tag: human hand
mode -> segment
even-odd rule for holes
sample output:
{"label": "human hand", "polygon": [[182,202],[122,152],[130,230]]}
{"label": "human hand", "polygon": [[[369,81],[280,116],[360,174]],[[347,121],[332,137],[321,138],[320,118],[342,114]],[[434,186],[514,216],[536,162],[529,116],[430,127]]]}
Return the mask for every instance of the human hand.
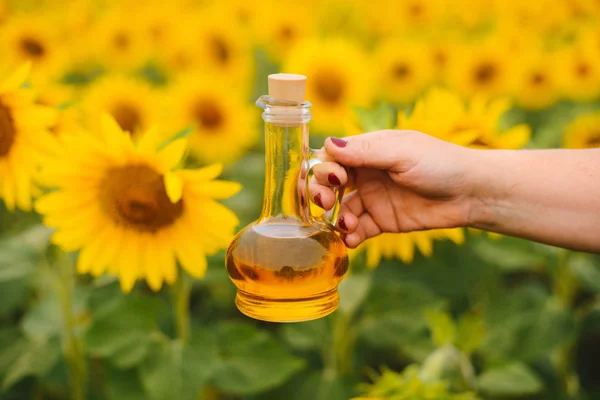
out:
{"label": "human hand", "polygon": [[354,248],[367,239],[384,232],[405,232],[430,229],[460,227],[468,224],[473,192],[468,172],[477,167],[471,162],[473,150],[449,143],[416,131],[394,130],[383,130],[345,138],[326,138],[324,149],[333,161],[316,165],[313,169],[314,173],[309,185],[310,195],[314,202],[326,210],[331,210],[336,199],[332,188],[350,184],[356,189],[344,196],[335,228],[341,232],[347,247]]}

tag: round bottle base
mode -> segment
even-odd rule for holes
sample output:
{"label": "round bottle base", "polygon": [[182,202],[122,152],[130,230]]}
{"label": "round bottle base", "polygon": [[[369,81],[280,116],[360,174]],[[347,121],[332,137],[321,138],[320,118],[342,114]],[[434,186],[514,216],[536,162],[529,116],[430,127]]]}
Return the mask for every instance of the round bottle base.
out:
{"label": "round bottle base", "polygon": [[247,316],[256,319],[271,322],[302,322],[317,319],[325,316],[336,310],[339,304],[339,295],[336,287],[333,289],[318,296],[302,299],[268,299],[238,290],[235,302],[238,309]]}

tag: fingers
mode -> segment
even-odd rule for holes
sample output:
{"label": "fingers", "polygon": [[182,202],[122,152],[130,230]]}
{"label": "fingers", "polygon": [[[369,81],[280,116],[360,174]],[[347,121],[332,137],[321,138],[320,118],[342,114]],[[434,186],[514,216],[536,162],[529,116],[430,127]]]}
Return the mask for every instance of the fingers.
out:
{"label": "fingers", "polygon": [[343,139],[328,137],[325,142],[324,147],[327,153],[337,162],[345,166],[354,167],[366,167],[380,169],[391,169],[398,162],[399,146],[401,146],[401,139],[409,133],[409,131],[387,130],[377,131],[355,136],[350,136]]}
{"label": "fingers", "polygon": [[322,185],[335,187],[342,186],[346,185],[348,181],[348,176],[345,169],[337,163],[333,162],[323,162],[323,163],[316,165],[312,169],[317,182]]}
{"label": "fingers", "polygon": [[[341,235],[347,247],[352,248],[356,248],[367,239],[378,235],[382,233],[381,229],[368,213],[364,213],[357,218],[355,228],[352,232]],[[349,222],[354,220],[350,216],[356,217],[352,214],[343,214],[344,222],[348,221]],[[339,218],[338,220],[338,226],[339,224]]]}
{"label": "fingers", "polygon": [[331,187],[319,184],[314,175],[309,182],[309,193],[311,200],[317,205],[322,208],[326,210],[332,209],[335,203],[336,199],[335,193]]}
{"label": "fingers", "polygon": [[336,198],[335,194],[332,189],[334,187],[340,187],[346,185],[348,182],[348,175],[343,167],[336,163],[332,162],[324,162],[313,167],[313,176],[309,182],[309,193],[313,202],[326,210],[330,210],[334,205]]}

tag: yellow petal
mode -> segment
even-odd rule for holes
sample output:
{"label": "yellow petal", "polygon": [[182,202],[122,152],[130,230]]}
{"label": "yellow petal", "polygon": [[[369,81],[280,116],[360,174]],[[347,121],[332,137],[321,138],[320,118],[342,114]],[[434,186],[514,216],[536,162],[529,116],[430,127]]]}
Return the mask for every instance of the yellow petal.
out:
{"label": "yellow petal", "polygon": [[84,248],[80,251],[77,262],[77,272],[81,274],[89,273],[93,270],[97,271],[95,276],[99,276],[105,269],[105,265],[99,262],[98,263],[98,258],[104,251],[104,243],[103,238],[106,233],[106,226],[105,229],[96,236],[94,236]]}
{"label": "yellow petal", "polygon": [[156,292],[160,290],[162,286],[163,279],[161,266],[160,266],[162,259],[160,255],[161,251],[160,244],[154,236],[144,235],[141,245],[141,253],[142,261],[141,266],[144,271],[146,281],[151,289]]}
{"label": "yellow petal", "polygon": [[176,167],[181,161],[184,156],[188,144],[187,139],[178,139],[170,144],[158,153],[158,156],[162,164],[165,169],[170,170]]}
{"label": "yellow petal", "polygon": [[200,278],[204,276],[207,268],[207,262],[205,254],[203,250],[194,239],[191,235],[185,234],[189,231],[185,229],[179,229],[177,233],[177,240],[175,243],[175,250],[179,261],[183,268],[193,277]]}
{"label": "yellow petal", "polygon": [[464,232],[465,231],[461,228],[457,228],[453,229],[446,229],[440,230],[443,234],[445,236],[456,244],[459,245],[463,244],[465,239]]}
{"label": "yellow petal", "polygon": [[181,177],[175,173],[171,172],[165,174],[163,179],[167,195],[172,203],[174,204],[181,200],[183,192],[183,181]]}
{"label": "yellow petal", "polygon": [[494,141],[495,147],[502,149],[517,149],[521,148],[527,144],[531,135],[531,130],[529,126],[525,124],[523,124],[514,127],[496,137]]}
{"label": "yellow petal", "polygon": [[228,181],[222,181],[212,181],[193,186],[190,190],[193,195],[212,198],[217,199],[225,199],[230,197],[238,193],[242,189],[242,185],[240,183]]}
{"label": "yellow petal", "polygon": [[13,179],[10,167],[8,163],[3,163],[4,169],[2,174],[3,178],[3,182],[0,182],[2,185],[2,189],[3,199],[6,207],[9,211],[13,211],[15,207],[15,197],[14,188],[11,183]]}
{"label": "yellow petal", "polygon": [[160,252],[157,257],[159,261],[159,267],[162,271],[162,275],[168,284],[173,284],[177,278],[177,269],[175,252],[173,247],[172,236],[173,238],[172,232],[166,231],[159,232],[158,240],[160,244]]}
{"label": "yellow petal", "polygon": [[125,231],[121,228],[110,223],[107,223],[102,240],[102,246],[103,250],[96,256],[96,260],[93,264],[91,271],[91,274],[96,277],[100,276],[107,268],[109,269],[114,265],[116,256],[118,255],[122,245],[122,241]]}
{"label": "yellow petal", "polygon": [[140,242],[138,234],[134,232],[129,232],[124,237],[124,243],[117,257],[117,265],[121,290],[125,293],[130,292],[134,285],[136,280],[140,275]]}
{"label": "yellow petal", "polygon": [[377,238],[375,238],[372,243],[368,243],[366,246],[367,250],[366,255],[366,263],[368,268],[373,268],[377,267],[381,260],[381,249]]}
{"label": "yellow petal", "polygon": [[413,232],[412,235],[415,242],[421,253],[426,257],[432,256],[433,251],[432,240],[428,232]]}
{"label": "yellow petal", "polygon": [[217,163],[199,169],[189,170],[184,170],[180,171],[184,176],[186,180],[195,183],[209,181],[214,179],[218,177],[222,173],[223,169],[223,164]]}
{"label": "yellow petal", "polygon": [[399,234],[398,236],[397,251],[397,255],[406,265],[412,262],[414,258],[414,245],[412,240],[410,234]]}
{"label": "yellow petal", "polygon": [[160,138],[159,131],[156,127],[152,127],[146,131],[139,139],[137,143],[137,149],[141,152],[148,154],[154,154],[157,150],[160,143]]}
{"label": "yellow petal", "polygon": [[30,73],[31,67],[31,62],[27,62],[27,63],[23,65],[16,71],[0,84],[0,94],[16,90],[20,88],[24,84],[28,77]]}

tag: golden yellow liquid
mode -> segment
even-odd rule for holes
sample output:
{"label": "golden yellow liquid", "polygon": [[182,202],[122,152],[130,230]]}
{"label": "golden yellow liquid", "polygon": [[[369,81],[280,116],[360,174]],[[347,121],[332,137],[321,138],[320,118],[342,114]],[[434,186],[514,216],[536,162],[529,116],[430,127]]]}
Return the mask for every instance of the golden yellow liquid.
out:
{"label": "golden yellow liquid", "polygon": [[292,218],[278,218],[249,225],[238,234],[228,250],[226,263],[228,274],[238,289],[235,303],[241,312],[253,318],[273,322],[294,322],[310,320],[322,317],[334,311],[339,304],[338,285],[348,269],[348,258],[344,243],[332,229],[325,226],[304,224]]}

